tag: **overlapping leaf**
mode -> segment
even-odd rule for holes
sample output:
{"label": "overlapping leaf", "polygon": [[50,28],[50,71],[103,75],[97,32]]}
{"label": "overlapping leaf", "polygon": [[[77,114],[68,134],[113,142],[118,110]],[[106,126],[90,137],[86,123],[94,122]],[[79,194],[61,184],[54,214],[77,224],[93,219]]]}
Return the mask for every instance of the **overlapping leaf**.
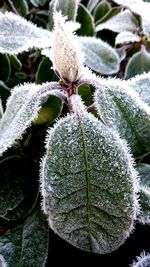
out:
{"label": "overlapping leaf", "polygon": [[17,227],[7,232],[7,233],[0,237],[0,253],[5,261],[7,262],[7,267],[13,267],[11,266],[20,267],[35,266],[33,267],[45,266],[47,256],[48,252],[48,227],[47,222],[39,207],[37,207],[34,213],[29,217],[27,219],[24,223]]}
{"label": "overlapping leaf", "polygon": [[0,13],[0,23],[1,27],[0,28],[0,52],[2,53],[6,53],[14,55],[24,51],[26,51],[33,47],[40,48],[49,47],[50,45],[51,32],[47,31],[48,30],[41,29],[21,17],[14,14],[10,12],[5,12],[7,13]]}
{"label": "overlapping leaf", "polygon": [[59,88],[59,86],[54,82],[50,83],[46,83],[42,85],[28,84],[21,85],[14,88],[12,94],[8,100],[6,110],[0,122],[0,154],[1,154],[11,146],[14,142],[20,138],[25,131],[31,124],[31,122],[37,118],[42,102],[46,100],[46,95],[49,94],[55,95],[56,91],[51,89]]}
{"label": "overlapping leaf", "polygon": [[51,131],[47,134],[47,151],[45,156],[41,165],[41,192],[43,196],[43,208],[49,219],[50,227],[59,235],[73,245],[82,249],[98,253],[108,253],[118,248],[125,240],[129,234],[133,226],[133,221],[136,215],[137,202],[136,199],[136,189],[137,184],[135,171],[132,165],[132,161],[125,142],[122,141],[117,134],[116,134],[90,114],[85,112],[79,96],[72,96],[71,101],[74,113],[60,120]]}
{"label": "overlapping leaf", "polygon": [[134,153],[139,153],[148,146],[150,146],[150,109],[147,104],[144,103],[136,92],[126,86],[128,85],[122,81],[115,79],[109,79],[105,86],[101,86],[96,92],[95,101],[96,99],[96,105],[99,113],[104,119],[107,125],[111,127],[119,133],[121,137],[127,140]]}

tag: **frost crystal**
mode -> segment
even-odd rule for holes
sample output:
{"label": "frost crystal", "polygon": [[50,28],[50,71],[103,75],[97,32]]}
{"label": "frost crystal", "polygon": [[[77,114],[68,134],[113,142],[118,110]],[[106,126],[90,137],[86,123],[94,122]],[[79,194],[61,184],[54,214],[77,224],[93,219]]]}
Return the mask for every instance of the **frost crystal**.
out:
{"label": "frost crystal", "polygon": [[82,66],[83,60],[82,55],[78,46],[78,41],[77,43],[76,37],[72,32],[72,27],[70,27],[71,23],[64,21],[67,19],[61,15],[61,12],[55,12],[54,15],[54,29],[52,39],[51,60],[52,58],[53,66],[54,70],[57,70],[61,78],[71,82],[75,82],[81,75],[82,71],[83,64]]}
{"label": "frost crystal", "polygon": [[[50,227],[60,236],[73,245],[81,249],[90,251],[101,254],[110,252],[118,248],[125,240],[129,235],[132,230],[138,207],[137,196],[138,185],[136,172],[133,167],[133,163],[125,142],[120,139],[118,135],[114,133],[92,115],[86,112],[82,103],[78,96],[72,96],[71,101],[73,108],[73,113],[57,122],[53,129],[48,132],[46,143],[47,152],[41,164],[41,191],[43,198],[43,209],[48,217]],[[77,102],[79,102],[78,107],[77,111]]]}
{"label": "frost crystal", "polygon": [[132,263],[133,264],[129,266],[134,267],[149,267],[150,265],[150,254],[146,254],[145,251],[141,253],[141,255],[136,257],[137,261],[135,261]]}

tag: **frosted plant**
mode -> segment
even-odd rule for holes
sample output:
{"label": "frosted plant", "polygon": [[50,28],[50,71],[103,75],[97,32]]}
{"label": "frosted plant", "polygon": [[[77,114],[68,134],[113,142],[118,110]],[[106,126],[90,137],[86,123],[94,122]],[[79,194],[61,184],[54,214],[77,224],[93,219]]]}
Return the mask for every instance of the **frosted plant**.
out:
{"label": "frosted plant", "polygon": [[140,254],[141,255],[136,257],[136,261],[135,261],[129,266],[134,267],[149,267],[150,265],[150,255],[147,253],[143,252]]}
{"label": "frosted plant", "polygon": [[[26,83],[13,88],[7,102],[5,112],[1,107],[0,134],[0,153],[2,157],[0,164],[1,170],[6,169],[6,163],[11,161],[13,157],[9,157],[5,159],[5,155],[14,149],[14,145],[21,147],[19,140],[25,137],[25,131],[27,135],[26,146],[33,140],[30,134],[30,126],[35,125],[42,112],[49,111],[48,106],[51,97],[56,97],[61,103],[56,117],[60,116],[63,104],[68,111],[47,130],[44,155],[40,162],[40,188],[42,199],[42,208],[52,230],[62,238],[74,246],[80,249],[100,254],[106,254],[118,249],[126,240],[134,230],[136,226],[136,221],[149,224],[149,189],[147,185],[147,180],[143,178],[140,168],[136,166],[134,157],[146,152],[146,144],[149,144],[150,130],[150,112],[148,104],[142,96],[142,91],[136,90],[136,83],[147,78],[142,76],[126,81],[111,78],[107,79],[99,77],[90,70],[85,64],[89,66],[91,61],[84,56],[85,47],[90,50],[90,56],[95,52],[91,49],[92,37],[77,38],[74,31],[77,25],[68,21],[61,13],[54,11],[54,28],[51,34],[51,49],[44,50],[52,60],[54,70],[59,78],[59,82],[47,82],[42,84]],[[31,210],[26,207],[27,201],[23,201],[23,192],[19,189],[21,182],[16,184],[21,196],[17,198],[16,207],[12,200],[9,210],[0,208],[0,216],[10,220],[20,216],[20,205],[31,217],[25,217],[21,227],[16,227],[9,231],[0,238],[0,252],[2,264],[6,260],[8,267],[15,266],[42,266],[45,262],[48,239],[47,223],[39,207],[33,201]],[[84,85],[92,85],[96,89],[90,106],[86,106],[79,94],[80,88]],[[15,156],[15,167],[18,162],[18,168],[24,166],[25,174],[29,175],[24,164],[24,154],[20,151]],[[95,53],[97,53],[100,41],[94,38],[94,43],[96,48]],[[14,46],[14,54],[23,50],[24,46],[20,45],[17,50]],[[24,21],[23,26],[31,30],[32,26]],[[29,155],[29,162],[36,151],[33,151]],[[13,47],[6,52],[13,54]],[[14,215],[11,210],[12,205],[16,211]],[[18,252],[18,244],[21,244],[21,251]],[[120,58],[115,51],[116,61]],[[2,186],[1,192],[5,196],[5,191]],[[9,192],[7,197],[11,200],[11,193]],[[5,14],[9,20],[12,15]],[[32,253],[35,259],[29,259]],[[40,238],[35,234],[39,231]],[[91,113],[91,111],[96,111],[96,115]],[[36,193],[36,202],[39,197]],[[107,45],[108,51],[112,49]],[[21,173],[17,172],[18,178]],[[90,41],[86,45],[86,40]],[[106,70],[111,72],[111,68]],[[28,237],[30,242],[28,247]]]}

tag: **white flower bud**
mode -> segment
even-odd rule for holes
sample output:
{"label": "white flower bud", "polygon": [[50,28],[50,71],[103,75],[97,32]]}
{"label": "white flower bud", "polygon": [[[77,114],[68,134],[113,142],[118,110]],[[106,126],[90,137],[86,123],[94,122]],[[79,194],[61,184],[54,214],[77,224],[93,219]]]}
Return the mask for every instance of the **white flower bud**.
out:
{"label": "white flower bud", "polygon": [[61,12],[55,12],[54,15],[54,28],[52,40],[51,55],[54,70],[57,70],[61,78],[70,82],[75,82],[81,76],[81,72],[83,67],[83,59],[82,54],[79,49],[77,40],[72,30],[71,24],[70,22],[66,22],[66,18],[62,16]]}

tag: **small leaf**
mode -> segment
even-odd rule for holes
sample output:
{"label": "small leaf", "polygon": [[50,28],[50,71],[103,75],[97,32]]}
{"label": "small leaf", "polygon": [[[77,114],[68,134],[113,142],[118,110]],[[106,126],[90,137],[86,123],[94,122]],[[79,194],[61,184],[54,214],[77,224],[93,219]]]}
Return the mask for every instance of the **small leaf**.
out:
{"label": "small leaf", "polygon": [[58,97],[54,96],[49,96],[48,100],[45,102],[40,111],[37,119],[34,121],[33,122],[34,125],[42,125],[46,124],[47,126],[51,124],[60,116],[62,109],[62,102]]}
{"label": "small leaf", "polygon": [[120,48],[116,48],[115,50],[117,53],[120,59],[120,62],[126,58],[126,49],[125,51],[124,47],[118,47]]}
{"label": "small leaf", "polygon": [[144,49],[140,50],[142,51],[137,52],[130,58],[126,67],[124,78],[127,79],[131,78],[137,75],[138,74],[142,74],[142,73],[150,71],[150,53],[149,53]]}
{"label": "small leaf", "polygon": [[95,8],[99,1],[100,0],[89,0],[87,5],[87,9],[91,12],[92,12],[94,8]]}
{"label": "small leaf", "polygon": [[125,143],[116,134],[90,114],[86,112],[79,96],[75,95],[71,97],[71,104],[73,109],[73,113],[65,118],[61,119],[48,134],[46,140],[46,154],[41,165],[41,191],[43,198],[43,208],[48,217],[51,228],[61,237],[73,245],[81,249],[101,254],[110,252],[118,248],[125,240],[133,227],[133,222],[136,210],[136,174],[132,164],[132,160]]}
{"label": "small leaf", "polygon": [[99,113],[104,119],[107,125],[112,128],[120,134],[121,138],[126,139],[131,148],[133,153],[138,154],[140,153],[150,145],[150,109],[141,99],[139,95],[130,88],[123,81],[115,79],[110,79],[105,82],[103,80],[103,85],[99,86],[99,88],[95,94],[96,106]]}
{"label": "small leaf", "polygon": [[136,31],[138,26],[138,23],[136,19],[133,15],[129,10],[124,10],[126,11],[123,11],[109,19],[105,22],[101,23],[96,26],[96,31],[100,31],[106,29],[116,32],[129,31]]}
{"label": "small leaf", "polygon": [[14,156],[0,161],[0,174],[1,172],[0,181],[1,186],[0,189],[0,216],[4,216],[7,212],[8,210],[12,210],[13,209],[21,202],[24,197],[26,191],[27,181],[27,177],[24,164],[22,159],[18,156]]}
{"label": "small leaf", "polygon": [[2,53],[6,53],[14,55],[24,51],[28,51],[29,49],[34,47],[39,48],[49,47],[50,45],[51,32],[47,30],[41,29],[37,27],[30,22],[10,12],[6,12],[5,14],[1,13],[0,14],[0,26],[1,24],[0,31],[0,52]]}
{"label": "small leaf", "polygon": [[11,63],[16,70],[20,71],[22,67],[22,63],[21,62],[17,57],[18,56],[13,55],[10,55],[9,58]]}
{"label": "small leaf", "polygon": [[5,82],[8,80],[11,73],[11,67],[8,55],[4,55],[0,53],[0,62],[1,66],[0,71],[0,80],[4,81]]}
{"label": "small leaf", "polygon": [[141,39],[140,36],[137,35],[132,33],[133,32],[126,31],[124,32],[122,32],[117,35],[115,42],[116,45],[121,44],[125,44],[137,42],[140,42]]}
{"label": "small leaf", "polygon": [[103,18],[108,12],[111,8],[111,7],[110,3],[106,0],[102,0],[97,6],[94,11],[94,17],[95,21],[97,21]]}
{"label": "small leaf", "polygon": [[46,101],[47,95],[55,95],[57,90],[50,90],[60,88],[57,83],[46,83],[42,85],[29,84],[19,85],[21,86],[16,86],[12,92],[12,94],[8,100],[6,110],[0,122],[0,154],[7,150],[14,142],[20,138],[25,131],[31,124],[31,122],[37,118],[40,108],[43,102]]}
{"label": "small leaf", "polygon": [[100,24],[101,23],[107,22],[109,20],[118,14],[122,11],[122,8],[120,7],[114,7],[110,9],[103,18],[99,19],[96,23],[96,26]]}
{"label": "small leaf", "polygon": [[28,1],[22,0],[17,1],[19,0],[13,0],[13,3],[20,15],[24,17],[29,13],[29,8],[27,2]]}
{"label": "small leaf", "polygon": [[14,266],[19,267],[32,266],[37,267],[41,266],[45,266],[47,256],[48,252],[48,227],[47,222],[39,207],[37,207],[35,211],[27,219],[24,223],[9,231],[4,235],[0,237],[0,253],[4,259],[7,263],[7,267],[11,267]]}
{"label": "small leaf", "polygon": [[88,10],[84,5],[80,4],[78,10],[77,20],[80,24],[81,25],[79,31],[78,29],[78,34],[84,36],[84,35],[89,36],[93,36],[95,31],[94,22],[93,18],[89,11]]}
{"label": "small leaf", "polygon": [[105,42],[100,39],[97,39],[93,37],[79,37],[79,41],[81,44],[81,48],[83,52],[85,55],[85,62],[87,66],[93,70],[102,74],[106,74],[107,75],[111,74],[116,73],[119,71],[119,67],[120,61],[119,57],[115,50],[109,45]]}
{"label": "small leaf", "polygon": [[127,81],[128,86],[133,90],[137,92],[139,94],[143,101],[149,105],[150,105],[150,89],[149,91],[150,85],[150,72],[146,73],[139,75],[128,80]]}
{"label": "small leaf", "polygon": [[36,75],[36,83],[39,84],[43,83],[44,82],[51,81],[55,80],[55,75],[53,70],[52,69],[52,62],[48,59],[50,58],[43,58],[40,63],[38,67],[38,69]]}
{"label": "small leaf", "polygon": [[150,165],[142,163],[137,166],[137,171],[139,172],[140,184],[139,200],[140,204],[140,212],[137,218],[138,221],[143,224],[150,224]]}
{"label": "small leaf", "polygon": [[141,255],[136,257],[136,261],[135,261],[129,266],[132,267],[149,267],[150,265],[150,254],[143,252],[142,251]]}
{"label": "small leaf", "polygon": [[62,10],[61,11],[64,16],[67,16],[68,20],[72,20],[75,21],[77,13],[78,6],[79,2],[79,0],[55,0],[55,7],[57,11],[58,11]]}

